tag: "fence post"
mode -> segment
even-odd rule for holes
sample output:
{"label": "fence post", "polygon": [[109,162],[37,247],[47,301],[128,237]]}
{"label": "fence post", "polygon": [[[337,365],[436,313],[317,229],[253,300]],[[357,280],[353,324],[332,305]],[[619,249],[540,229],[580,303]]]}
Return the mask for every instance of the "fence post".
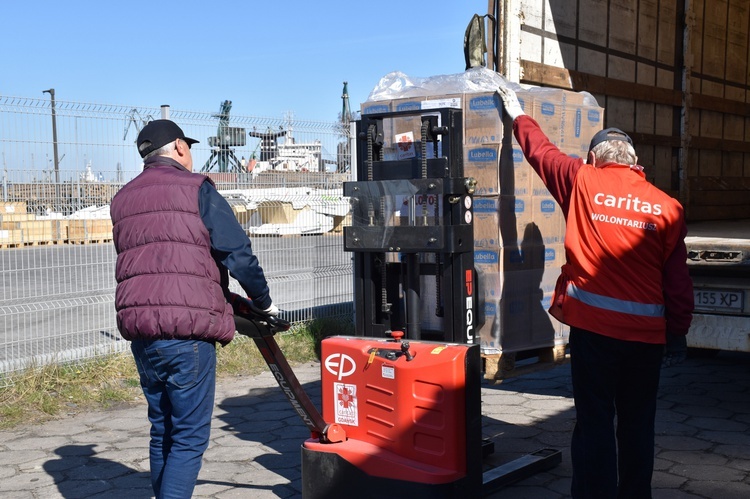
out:
{"label": "fence post", "polygon": [[[61,203],[60,195],[59,162],[58,151],[57,128],[56,120],[55,97],[55,88],[51,88],[42,92],[44,93],[49,93],[51,101],[52,128],[53,136],[53,152],[55,176],[56,188],[56,203]],[[57,206],[55,206],[56,211],[59,211]]]}

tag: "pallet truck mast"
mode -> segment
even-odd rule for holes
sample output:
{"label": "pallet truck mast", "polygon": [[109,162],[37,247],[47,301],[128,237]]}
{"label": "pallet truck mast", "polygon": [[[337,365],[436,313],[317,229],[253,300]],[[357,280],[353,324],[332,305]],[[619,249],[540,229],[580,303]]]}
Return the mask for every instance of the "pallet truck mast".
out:
{"label": "pallet truck mast", "polygon": [[[272,336],[284,323],[256,312],[236,315],[237,331],[253,338],[287,398],[310,430],[312,436],[302,444],[302,488],[304,499],[364,497],[481,497],[522,478],[560,464],[561,452],[546,448],[499,466],[486,466],[484,460],[494,452],[494,442],[482,438],[480,346],[475,336],[479,293],[473,263],[472,197],[476,183],[463,175],[461,109],[439,108],[366,114],[357,123],[357,165],[355,181],[344,183],[344,193],[352,202],[352,225],[344,228],[344,250],[354,253],[355,335],[326,337],[321,344],[322,415],[304,392]],[[389,143],[385,137],[411,137],[420,141]]]}

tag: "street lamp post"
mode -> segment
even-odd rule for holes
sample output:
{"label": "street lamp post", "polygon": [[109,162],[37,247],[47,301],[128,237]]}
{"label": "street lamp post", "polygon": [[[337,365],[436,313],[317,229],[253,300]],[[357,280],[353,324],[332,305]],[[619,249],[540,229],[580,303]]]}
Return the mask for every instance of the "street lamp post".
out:
{"label": "street lamp post", "polygon": [[49,93],[51,100],[52,127],[53,137],[53,153],[55,177],[55,195],[56,197],[55,202],[57,206],[61,202],[60,195],[59,164],[56,120],[55,97],[55,92],[54,88],[51,88],[42,92],[44,93]]}

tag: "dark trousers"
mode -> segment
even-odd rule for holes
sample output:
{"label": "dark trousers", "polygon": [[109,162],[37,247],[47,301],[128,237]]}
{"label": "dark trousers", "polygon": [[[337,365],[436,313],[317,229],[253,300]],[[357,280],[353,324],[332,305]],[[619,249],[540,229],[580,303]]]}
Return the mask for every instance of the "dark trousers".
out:
{"label": "dark trousers", "polygon": [[651,483],[654,461],[654,424],[663,345],[620,340],[572,327],[569,342],[573,391],[576,410],[576,423],[572,437],[571,450],[573,469],[571,492],[573,498],[608,499],[613,498],[651,499]]}

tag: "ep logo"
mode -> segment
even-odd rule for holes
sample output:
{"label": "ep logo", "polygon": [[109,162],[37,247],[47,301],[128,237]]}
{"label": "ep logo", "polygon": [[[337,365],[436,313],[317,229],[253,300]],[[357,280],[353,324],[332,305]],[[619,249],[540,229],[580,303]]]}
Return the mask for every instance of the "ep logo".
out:
{"label": "ep logo", "polygon": [[325,359],[324,364],[327,371],[336,376],[339,381],[343,378],[352,375],[356,370],[356,363],[351,357],[345,354],[336,353],[330,355]]}

